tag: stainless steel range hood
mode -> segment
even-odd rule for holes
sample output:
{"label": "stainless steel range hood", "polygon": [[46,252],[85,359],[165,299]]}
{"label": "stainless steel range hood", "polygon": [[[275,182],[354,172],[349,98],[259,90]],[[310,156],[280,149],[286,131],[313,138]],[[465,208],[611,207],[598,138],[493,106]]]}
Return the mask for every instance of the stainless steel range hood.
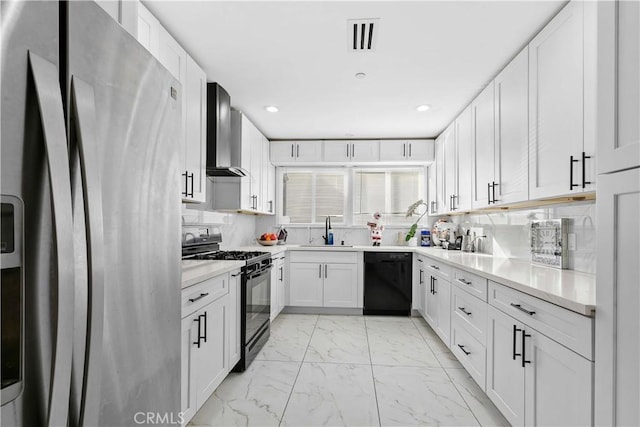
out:
{"label": "stainless steel range hood", "polygon": [[240,167],[240,145],[233,142],[231,130],[231,115],[230,96],[223,87],[216,83],[207,83],[207,158],[206,171],[208,177],[242,177],[247,175],[247,171]]}

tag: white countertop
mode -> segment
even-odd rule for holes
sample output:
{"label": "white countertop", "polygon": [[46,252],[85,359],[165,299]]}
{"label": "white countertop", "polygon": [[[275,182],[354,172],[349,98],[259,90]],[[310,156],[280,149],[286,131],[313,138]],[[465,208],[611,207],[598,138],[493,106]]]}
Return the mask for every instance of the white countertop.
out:
{"label": "white countertop", "polygon": [[[452,266],[468,271],[583,315],[592,316],[595,311],[595,275],[571,270],[562,270],[538,265],[517,259],[501,258],[485,254],[468,253],[459,251],[449,251],[433,247],[389,246],[379,246],[301,245],[285,245],[263,246],[257,244],[237,248],[233,250],[262,251],[277,254],[288,250],[303,251],[353,251],[414,252],[435,258]],[[182,289],[206,279],[238,268],[245,264],[241,261],[196,261],[188,260],[183,262]]]}
{"label": "white countertop", "polygon": [[595,296],[596,279],[595,275],[571,270],[563,270],[534,264],[520,260],[496,257],[489,255],[444,250],[437,248],[416,248],[416,253],[423,254],[437,259],[452,266],[480,275],[494,281],[568,309],[587,316],[593,315],[596,309]]}
{"label": "white countertop", "polygon": [[246,264],[244,261],[203,260],[182,260],[182,271],[181,288],[183,289],[208,279],[225,273],[239,269]]}

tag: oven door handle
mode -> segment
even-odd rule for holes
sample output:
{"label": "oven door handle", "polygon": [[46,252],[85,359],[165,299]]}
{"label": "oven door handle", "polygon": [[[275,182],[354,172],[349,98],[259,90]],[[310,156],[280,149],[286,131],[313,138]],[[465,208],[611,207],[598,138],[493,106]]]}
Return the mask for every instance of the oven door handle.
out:
{"label": "oven door handle", "polygon": [[263,268],[259,271],[252,274],[247,275],[247,279],[253,279],[261,276],[267,274],[273,267],[274,266],[270,265],[267,267]]}

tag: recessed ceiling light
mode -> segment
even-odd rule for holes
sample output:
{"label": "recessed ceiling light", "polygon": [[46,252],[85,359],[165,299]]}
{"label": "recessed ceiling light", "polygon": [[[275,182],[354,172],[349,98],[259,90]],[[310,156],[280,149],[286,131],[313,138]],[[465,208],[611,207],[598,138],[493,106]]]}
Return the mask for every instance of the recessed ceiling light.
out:
{"label": "recessed ceiling light", "polygon": [[364,79],[366,76],[366,74],[362,72],[360,72],[355,74],[355,77],[359,79]]}
{"label": "recessed ceiling light", "polygon": [[416,110],[419,112],[424,112],[430,109],[430,105],[420,105],[416,107]]}
{"label": "recessed ceiling light", "polygon": [[271,113],[275,113],[279,111],[278,107],[271,105],[269,106],[265,106],[264,109],[269,112]]}

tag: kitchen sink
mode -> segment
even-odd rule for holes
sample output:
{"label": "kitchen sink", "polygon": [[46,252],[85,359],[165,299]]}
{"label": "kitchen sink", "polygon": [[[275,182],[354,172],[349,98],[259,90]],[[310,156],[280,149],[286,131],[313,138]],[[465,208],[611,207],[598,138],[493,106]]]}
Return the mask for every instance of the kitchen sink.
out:
{"label": "kitchen sink", "polygon": [[352,245],[334,245],[314,244],[302,244],[298,246],[300,247],[307,248],[325,248],[329,249],[342,248],[351,248],[354,246]]}

